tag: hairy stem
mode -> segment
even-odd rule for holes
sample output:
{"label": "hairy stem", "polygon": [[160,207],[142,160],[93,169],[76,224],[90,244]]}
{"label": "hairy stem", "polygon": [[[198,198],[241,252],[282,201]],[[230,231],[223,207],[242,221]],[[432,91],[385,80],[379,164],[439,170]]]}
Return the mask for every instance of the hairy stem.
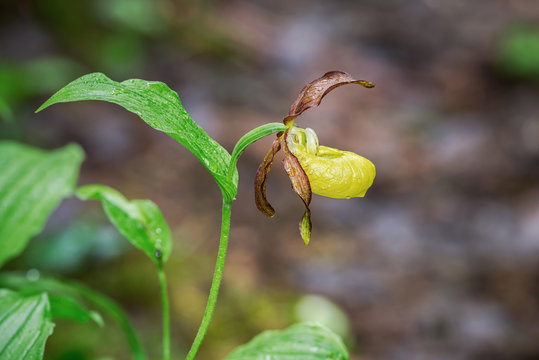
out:
{"label": "hairy stem", "polygon": [[213,279],[205,312],[199,329],[188,354],[187,355],[186,360],[190,360],[194,359],[199,348],[204,338],[210,323],[214,311],[223,274],[223,270],[226,256],[229,235],[231,212],[231,201],[223,199],[221,232],[219,248]]}
{"label": "hairy stem", "polygon": [[167,285],[165,273],[163,269],[163,265],[161,262],[158,267],[158,275],[160,287],[161,298],[163,318],[163,360],[170,360],[170,312],[169,307]]}

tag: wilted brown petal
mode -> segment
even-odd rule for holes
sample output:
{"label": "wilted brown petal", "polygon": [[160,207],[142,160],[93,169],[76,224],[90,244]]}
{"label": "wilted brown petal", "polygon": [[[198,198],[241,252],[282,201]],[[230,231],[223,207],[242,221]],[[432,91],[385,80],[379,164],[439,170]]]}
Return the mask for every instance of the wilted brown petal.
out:
{"label": "wilted brown petal", "polygon": [[300,232],[305,244],[309,243],[312,225],[311,225],[309,205],[311,201],[312,195],[309,179],[296,157],[290,151],[287,146],[287,142],[288,130],[285,134],[283,148],[285,154],[283,162],[284,167],[291,181],[293,189],[300,197],[303,201],[306,209],[301,222],[300,223]]}
{"label": "wilted brown petal", "polygon": [[277,139],[273,143],[271,148],[264,158],[263,162],[262,162],[257,171],[255,179],[255,202],[258,209],[264,214],[269,217],[273,217],[275,215],[275,211],[272,207],[267,200],[266,195],[266,186],[268,175],[276,153],[280,150],[281,146],[282,136],[279,132]]}
{"label": "wilted brown petal", "polygon": [[373,83],[363,80],[357,80],[353,78],[347,73],[339,71],[332,71],[326,73],[321,77],[313,81],[304,87],[291,107],[289,112],[289,116],[284,120],[285,124],[292,120],[308,109],[314,106],[318,106],[325,95],[337,87],[348,84],[358,84],[370,89],[375,86]]}

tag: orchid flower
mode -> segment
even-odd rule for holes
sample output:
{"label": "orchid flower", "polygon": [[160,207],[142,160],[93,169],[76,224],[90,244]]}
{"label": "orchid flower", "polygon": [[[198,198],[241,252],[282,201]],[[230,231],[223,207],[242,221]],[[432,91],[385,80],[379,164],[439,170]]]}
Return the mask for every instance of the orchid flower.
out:
{"label": "orchid flower", "polygon": [[299,226],[301,235],[306,245],[310,242],[312,226],[309,207],[313,193],[332,198],[342,198],[363,197],[368,189],[372,184],[376,173],[374,165],[369,160],[354,153],[319,145],[318,138],[314,130],[308,128],[304,129],[294,126],[295,119],[309,108],[318,106],[325,95],[337,87],[348,84],[358,84],[368,88],[374,87],[373,83],[363,80],[356,80],[346,73],[338,71],[332,71],[313,81],[304,87],[291,107],[288,115],[283,121],[287,127],[287,131],[279,132],[271,147],[257,171],[255,182],[255,201],[258,209],[268,217],[274,217],[275,211],[266,199],[266,184],[268,175],[276,153],[282,148],[284,152],[283,166],[291,181],[293,189],[302,200],[305,206],[305,212]]}

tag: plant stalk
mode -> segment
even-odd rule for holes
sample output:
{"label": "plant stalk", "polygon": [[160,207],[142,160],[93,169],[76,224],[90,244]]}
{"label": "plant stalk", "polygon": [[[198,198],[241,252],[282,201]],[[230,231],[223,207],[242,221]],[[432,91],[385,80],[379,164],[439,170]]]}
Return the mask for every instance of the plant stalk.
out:
{"label": "plant stalk", "polygon": [[199,348],[204,338],[210,323],[214,311],[223,274],[223,270],[226,256],[229,235],[231,214],[231,201],[223,199],[221,231],[219,249],[211,287],[204,315],[199,329],[188,354],[187,355],[186,360],[190,360],[194,359]]}
{"label": "plant stalk", "polygon": [[160,262],[158,266],[158,275],[160,287],[161,298],[163,318],[163,360],[170,360],[170,314],[168,296],[166,277],[165,273],[163,269],[163,264]]}

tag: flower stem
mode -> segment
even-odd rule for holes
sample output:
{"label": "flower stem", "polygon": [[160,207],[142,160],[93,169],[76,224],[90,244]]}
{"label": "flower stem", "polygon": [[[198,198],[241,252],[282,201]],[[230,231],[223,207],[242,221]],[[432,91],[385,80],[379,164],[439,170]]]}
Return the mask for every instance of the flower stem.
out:
{"label": "flower stem", "polygon": [[163,360],[170,360],[170,312],[169,307],[167,285],[165,273],[163,269],[163,264],[159,262],[158,269],[158,275],[160,287],[162,307],[163,317]]}
{"label": "flower stem", "polygon": [[199,329],[188,354],[187,355],[186,360],[190,360],[194,359],[199,348],[204,338],[210,323],[217,300],[219,289],[223,274],[223,270],[226,256],[230,227],[231,209],[231,201],[223,199],[222,215],[221,234],[219,247],[213,279],[205,312]]}

